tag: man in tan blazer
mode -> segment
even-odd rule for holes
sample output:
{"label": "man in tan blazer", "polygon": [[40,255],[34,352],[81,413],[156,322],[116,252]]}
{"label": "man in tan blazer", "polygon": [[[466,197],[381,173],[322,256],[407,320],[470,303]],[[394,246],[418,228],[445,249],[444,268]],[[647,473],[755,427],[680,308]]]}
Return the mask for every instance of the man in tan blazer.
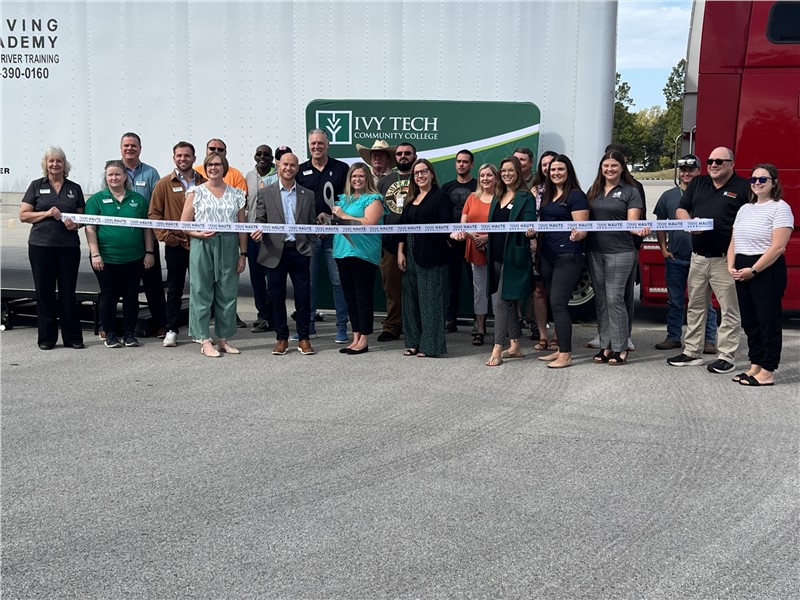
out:
{"label": "man in tan blazer", "polygon": [[[252,236],[254,240],[262,242],[257,261],[267,268],[268,285],[271,292],[273,319],[277,341],[272,353],[276,355],[287,354],[289,335],[286,304],[287,276],[291,278],[293,284],[299,341],[298,350],[305,355],[315,354],[310,342],[310,262],[314,243],[312,235],[301,233],[263,233],[257,230]],[[278,181],[273,184],[259,190],[256,200],[254,223],[312,224],[316,222],[315,200],[313,192],[297,184],[295,178],[298,171],[298,160],[295,154],[287,153],[282,156],[278,164]]]}

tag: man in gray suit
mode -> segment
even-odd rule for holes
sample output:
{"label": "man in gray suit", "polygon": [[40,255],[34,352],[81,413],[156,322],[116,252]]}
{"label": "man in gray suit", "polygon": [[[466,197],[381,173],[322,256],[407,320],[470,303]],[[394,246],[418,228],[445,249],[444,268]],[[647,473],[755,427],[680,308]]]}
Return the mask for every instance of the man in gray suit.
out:
{"label": "man in gray suit", "polygon": [[[314,242],[314,236],[300,233],[294,234],[276,233],[262,234],[261,230],[251,234],[254,240],[261,242],[258,258],[258,262],[267,268],[268,285],[271,292],[273,319],[277,339],[272,355],[283,355],[287,353],[289,336],[286,304],[287,276],[291,277],[297,314],[298,350],[305,355],[315,354],[310,342],[310,263]],[[259,190],[256,200],[254,223],[311,224],[316,223],[315,198],[313,192],[297,184],[295,178],[298,171],[298,159],[293,153],[287,153],[281,157],[278,166],[278,181]]]}

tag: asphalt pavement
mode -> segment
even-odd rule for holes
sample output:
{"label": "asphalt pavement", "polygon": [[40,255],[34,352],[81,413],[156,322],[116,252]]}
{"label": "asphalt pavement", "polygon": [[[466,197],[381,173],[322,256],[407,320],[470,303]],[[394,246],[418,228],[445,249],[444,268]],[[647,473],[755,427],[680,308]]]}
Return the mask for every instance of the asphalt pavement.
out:
{"label": "asphalt pavement", "polygon": [[[670,368],[665,359],[677,352],[653,349],[664,336],[664,310],[639,308],[633,334],[637,347],[626,366],[594,365],[585,343],[596,334],[592,326],[575,327],[575,366],[561,370],[546,369],[527,339],[524,358],[485,368],[490,347],[473,348],[468,326],[447,336],[448,354],[441,359],[402,357],[403,342],[372,343],[364,356],[339,355],[332,318],[318,325],[315,356],[269,354],[275,337],[242,330],[233,341],[243,354],[208,360],[182,331],[179,347],[166,349],[155,338],[144,338],[140,348],[107,349],[86,330],[87,349],[39,351],[32,326],[0,332],[2,414],[2,598],[342,598],[648,598],[800,598],[798,559],[798,392],[800,388],[800,317],[784,318],[784,357],[773,388],[746,388],[701,367]],[[20,247],[4,213],[3,253]],[[249,323],[255,317],[251,298],[244,296],[238,311]],[[736,367],[747,367],[744,341]]]}

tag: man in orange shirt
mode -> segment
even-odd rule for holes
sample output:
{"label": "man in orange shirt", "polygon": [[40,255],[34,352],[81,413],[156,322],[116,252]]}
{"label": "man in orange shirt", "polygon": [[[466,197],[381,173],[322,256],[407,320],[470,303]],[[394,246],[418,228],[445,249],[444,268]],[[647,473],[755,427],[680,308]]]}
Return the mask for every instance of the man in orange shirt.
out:
{"label": "man in orange shirt", "polygon": [[[228,171],[227,175],[222,179],[226,184],[243,190],[246,196],[248,190],[246,180],[241,171],[231,166]],[[206,156],[212,152],[217,152],[227,157],[226,153],[227,149],[226,144],[220,139],[212,139],[207,142],[206,151]],[[194,168],[199,173],[206,179],[205,169],[202,164]]]}

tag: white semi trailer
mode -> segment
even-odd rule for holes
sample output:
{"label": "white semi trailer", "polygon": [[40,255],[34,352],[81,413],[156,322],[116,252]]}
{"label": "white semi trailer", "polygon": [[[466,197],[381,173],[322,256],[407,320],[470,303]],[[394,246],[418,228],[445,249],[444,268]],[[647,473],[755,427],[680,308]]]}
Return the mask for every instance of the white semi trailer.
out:
{"label": "white semi trailer", "polygon": [[103,162],[119,156],[119,136],[126,131],[139,132],[143,141],[142,159],[164,173],[172,167],[171,148],[179,139],[193,142],[201,155],[206,140],[219,136],[227,142],[231,163],[243,170],[251,169],[253,149],[260,143],[291,145],[302,158],[305,154],[306,107],[316,99],[437,100],[523,102],[536,104],[541,113],[537,151],[551,149],[571,155],[585,185],[593,176],[598,159],[612,134],[617,2],[599,1],[573,2],[351,1],[237,2],[166,1],[44,2],[0,2],[0,75],[2,79],[2,146],[0,150],[0,192],[22,192],[37,175],[43,150],[50,145],[62,146],[73,166],[71,177],[90,192],[98,190]]}

